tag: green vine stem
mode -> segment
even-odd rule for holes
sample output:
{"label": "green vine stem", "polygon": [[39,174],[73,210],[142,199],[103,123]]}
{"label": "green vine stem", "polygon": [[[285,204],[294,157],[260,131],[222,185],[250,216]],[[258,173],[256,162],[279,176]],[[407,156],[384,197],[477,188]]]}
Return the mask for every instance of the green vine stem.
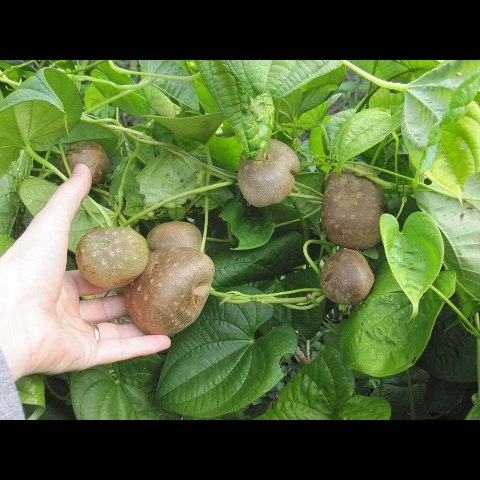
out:
{"label": "green vine stem", "polygon": [[[242,304],[251,302],[255,302],[267,304],[280,304],[286,307],[301,310],[311,309],[319,305],[325,298],[321,289],[317,288],[305,288],[268,294],[247,295],[237,291],[220,292],[211,287],[210,292],[211,295],[222,298],[221,304],[225,303]],[[276,298],[278,296],[283,295],[296,294],[301,292],[308,292],[308,294],[300,297]]]}
{"label": "green vine stem", "polygon": [[408,84],[404,84],[400,83],[386,81],[378,78],[372,75],[346,60],[338,60],[343,64],[355,72],[359,75],[378,86],[384,88],[392,90],[396,90],[401,92],[405,92],[408,88]]}
{"label": "green vine stem", "polygon": [[118,190],[118,198],[117,205],[114,211],[114,219],[117,220],[122,211],[123,207],[123,194],[125,186],[127,174],[128,174],[129,168],[134,159],[137,157],[141,149],[141,145],[139,142],[135,142],[135,147],[133,151],[129,157],[126,164],[121,180]]}
{"label": "green vine stem", "polygon": [[[477,402],[480,397],[480,338],[477,337],[476,342],[476,347],[477,355],[476,353],[477,367],[477,392],[475,397],[474,395],[474,404]],[[478,330],[480,330],[480,319],[479,314],[480,313],[476,312],[474,318],[474,322],[477,329]]]}
{"label": "green vine stem", "polygon": [[[480,330],[477,322],[476,328],[472,327],[471,323],[469,321],[461,311],[440,291],[432,285],[428,286],[432,290],[448,304],[457,314],[460,320],[466,329],[472,334],[477,337],[477,343],[480,339]],[[476,313],[478,319],[478,312],[477,314]]]}
{"label": "green vine stem", "polygon": [[145,216],[152,211],[160,208],[167,204],[188,196],[207,192],[213,190],[231,185],[236,182],[230,181],[227,181],[218,183],[191,190],[171,197],[167,199],[153,205],[147,208],[135,215],[131,217],[121,225],[125,226],[129,225],[139,220]]}

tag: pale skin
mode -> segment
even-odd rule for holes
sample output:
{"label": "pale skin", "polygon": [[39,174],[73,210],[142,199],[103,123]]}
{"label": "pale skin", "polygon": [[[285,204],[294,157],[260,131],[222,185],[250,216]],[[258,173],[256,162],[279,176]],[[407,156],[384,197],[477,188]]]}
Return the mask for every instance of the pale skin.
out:
{"label": "pale skin", "polygon": [[[107,296],[102,298],[82,299],[82,296],[101,293],[102,289],[84,280],[78,271],[65,271],[69,234],[71,223],[83,199],[87,196],[91,186],[91,174],[89,168],[78,163],[69,179],[60,186],[44,207],[33,219],[27,229],[3,255],[0,259],[0,288],[2,300],[0,311],[0,346],[15,381],[26,375],[37,373],[54,374],[83,370],[91,367],[156,353],[168,349],[171,344],[170,337],[163,335],[146,335],[133,324],[117,324],[108,321],[127,314],[123,295]],[[100,340],[95,339],[93,324],[98,324]]]}

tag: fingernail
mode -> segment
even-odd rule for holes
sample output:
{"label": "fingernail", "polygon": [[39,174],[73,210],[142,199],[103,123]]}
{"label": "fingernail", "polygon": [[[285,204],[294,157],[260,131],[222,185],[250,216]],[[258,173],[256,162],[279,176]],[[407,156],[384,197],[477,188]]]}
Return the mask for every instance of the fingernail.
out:
{"label": "fingernail", "polygon": [[72,172],[72,176],[77,176],[81,175],[84,171],[85,168],[87,168],[85,164],[79,163],[77,164],[76,164]]}

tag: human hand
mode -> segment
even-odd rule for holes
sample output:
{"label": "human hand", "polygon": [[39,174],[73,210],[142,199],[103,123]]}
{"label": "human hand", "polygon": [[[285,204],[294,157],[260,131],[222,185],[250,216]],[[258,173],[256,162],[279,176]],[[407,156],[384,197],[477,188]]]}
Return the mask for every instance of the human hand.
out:
{"label": "human hand", "polygon": [[[82,370],[95,366],[160,352],[170,347],[170,337],[163,335],[146,335],[133,324],[119,325],[108,321],[126,314],[123,295],[80,300],[81,296],[99,294],[103,290],[86,282],[78,271],[65,271],[68,246],[68,239],[71,223],[83,199],[87,196],[91,186],[91,172],[87,166],[78,163],[69,179],[60,186],[44,207],[34,218],[26,230],[0,258],[0,290],[2,294],[2,304],[0,310],[0,346],[15,381],[26,375],[37,373],[53,374]],[[100,341],[95,336],[94,324],[98,324]]]}

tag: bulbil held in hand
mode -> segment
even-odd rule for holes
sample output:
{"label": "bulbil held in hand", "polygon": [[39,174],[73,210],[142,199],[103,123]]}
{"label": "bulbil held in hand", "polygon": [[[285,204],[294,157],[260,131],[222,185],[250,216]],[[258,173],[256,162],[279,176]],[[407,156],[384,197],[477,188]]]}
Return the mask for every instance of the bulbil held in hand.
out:
{"label": "bulbil held in hand", "polygon": [[[354,249],[363,249],[375,246],[381,241],[379,221],[382,214],[388,212],[388,206],[386,198],[381,187],[366,177],[358,176],[350,170],[342,169],[342,176],[338,176],[336,171],[331,171],[325,178],[325,185],[321,211],[321,218],[322,226],[329,240],[339,246]],[[356,167],[366,172],[374,172],[371,168],[365,165],[356,165]]]}
{"label": "bulbil held in hand", "polygon": [[295,176],[298,172],[300,168],[300,162],[296,153],[287,145],[282,142],[275,139],[271,139],[266,154],[266,158],[262,160],[252,160],[240,159],[237,179],[240,190],[247,201],[252,205],[256,207],[265,207],[282,202],[292,191],[295,184]]}
{"label": "bulbil held in hand", "polygon": [[77,266],[82,276],[92,284],[108,290],[123,287],[141,274],[147,263],[150,251],[146,239],[140,234],[131,228],[127,227],[101,227],[93,230],[84,235],[78,242],[75,255]]}
{"label": "bulbil held in hand", "polygon": [[148,334],[162,334],[171,336],[183,330],[193,323],[199,316],[209,295],[211,285],[215,271],[213,260],[206,254],[194,248],[173,246],[164,246],[150,253],[146,267],[140,276],[126,286],[124,293],[126,308],[131,319],[139,329]]}
{"label": "bulbil held in hand", "polygon": [[[109,169],[109,158],[107,153],[103,146],[98,143],[90,141],[82,141],[72,145],[65,150],[65,156],[71,172],[77,163],[82,163],[88,166],[92,174],[92,184],[96,184],[102,182],[107,176]],[[57,163],[59,169],[65,174],[67,174],[63,160],[60,156]]]}
{"label": "bulbil held in hand", "polygon": [[350,249],[344,249],[338,251],[326,260],[321,270],[321,274],[320,279],[321,287],[326,297],[337,304],[350,305],[355,305],[365,299],[369,293],[374,283],[374,275],[366,259],[360,252]]}

